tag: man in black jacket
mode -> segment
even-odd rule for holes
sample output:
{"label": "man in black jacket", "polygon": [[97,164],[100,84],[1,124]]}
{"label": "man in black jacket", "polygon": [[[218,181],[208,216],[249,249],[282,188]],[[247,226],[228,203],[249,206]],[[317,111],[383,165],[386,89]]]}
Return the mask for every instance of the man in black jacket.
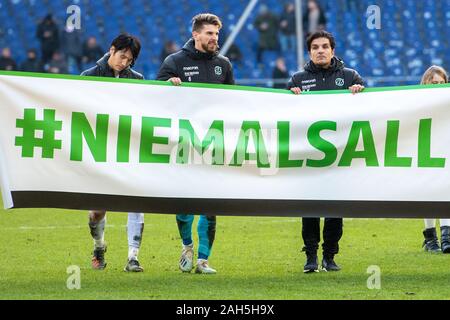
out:
{"label": "man in black jacket", "polygon": [[[174,85],[178,85],[182,82],[189,82],[221,84],[234,84],[234,79],[232,66],[228,58],[218,53],[218,38],[221,25],[219,18],[213,15],[204,14],[194,17],[193,22],[194,25],[192,34],[193,36],[184,46],[181,50],[167,57],[164,61],[157,76],[157,80],[165,81],[170,80]],[[220,24],[213,24],[214,16]]]}
{"label": "man in black jacket", "polygon": [[42,63],[47,64],[53,56],[54,52],[58,50],[60,46],[59,32],[58,27],[56,23],[53,19],[52,14],[48,14],[39,24],[37,28],[36,35],[41,44],[42,57]]}
{"label": "man in black jacket", "polygon": [[31,49],[27,51],[27,60],[22,63],[20,67],[20,70],[26,72],[44,72],[44,70],[42,62],[38,59],[36,50],[35,49]]}
{"label": "man in black jacket", "polygon": [[0,57],[0,70],[13,71],[17,70],[17,65],[12,56],[10,48],[6,47],[7,48],[3,48],[2,53]]}
{"label": "man in black jacket", "polygon": [[141,45],[138,39],[132,36],[126,34],[122,34],[112,41],[110,51],[97,61],[96,66],[84,71],[81,75],[86,76],[111,77],[120,78],[138,79],[142,80],[145,78],[141,74],[133,70],[132,67],[137,59],[141,49]]}
{"label": "man in black jacket", "polygon": [[[141,79],[145,79],[141,74],[131,69],[138,57],[141,49],[141,45],[138,39],[128,34],[122,34],[115,38],[112,42],[109,53],[99,60],[95,66],[85,71],[80,75],[85,76],[112,77],[118,78]],[[140,248],[144,226],[144,214],[140,213],[129,213],[127,227],[129,251],[128,256],[128,260],[124,270],[128,272],[142,272],[143,270],[138,261],[138,253]],[[100,270],[106,268],[106,263],[104,255],[106,251],[106,244],[104,240],[104,232],[106,221],[106,211],[102,210],[93,210],[89,212],[89,223],[90,231],[94,241],[94,250],[92,260],[92,268]]]}
{"label": "man in black jacket", "polygon": [[[311,91],[348,89],[354,94],[364,90],[363,81],[359,74],[354,70],[344,67],[344,63],[335,56],[335,41],[333,35],[325,31],[319,31],[314,33],[308,38],[307,45],[311,60],[305,65],[305,71],[294,74],[288,84],[288,88],[296,94],[300,94],[304,91]],[[339,271],[340,267],[334,262],[334,257],[339,251],[339,241],[342,236],[343,230],[343,218],[326,218],[324,223],[323,236],[323,253],[322,268],[327,271]],[[303,251],[306,251],[307,261],[303,269],[305,273],[319,271],[317,253],[320,240],[320,218],[310,217],[306,217],[302,219],[302,235],[304,243]]]}
{"label": "man in black jacket", "polygon": [[[163,63],[157,76],[157,80],[168,81],[175,85],[181,85],[182,82],[193,82],[223,84],[234,84],[234,79],[232,66],[228,58],[218,54],[218,41],[219,31],[223,25],[217,16],[210,14],[199,14],[193,18],[192,34],[193,38],[188,41],[180,51],[167,57]],[[197,265],[195,273],[213,274],[217,271],[208,265],[208,260],[215,237],[216,225],[216,217],[201,215],[198,224],[199,247]],[[194,254],[192,236],[192,227],[194,216],[187,214],[178,214],[176,218],[179,232],[183,242],[182,254],[179,263],[180,270],[184,272],[190,272],[193,268],[193,258]]]}

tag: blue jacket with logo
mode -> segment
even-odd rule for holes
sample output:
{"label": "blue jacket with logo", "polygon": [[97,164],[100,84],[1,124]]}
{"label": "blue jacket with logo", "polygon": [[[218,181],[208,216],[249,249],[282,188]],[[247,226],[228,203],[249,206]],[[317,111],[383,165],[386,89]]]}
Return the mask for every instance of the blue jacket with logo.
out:
{"label": "blue jacket with logo", "polygon": [[336,90],[347,89],[351,86],[357,84],[364,85],[364,82],[360,75],[354,69],[345,68],[343,61],[335,57],[334,57],[330,66],[328,69],[324,69],[317,66],[310,60],[305,66],[305,70],[294,74],[288,83],[287,88],[290,89],[294,87],[298,87],[305,91]]}
{"label": "blue jacket with logo", "polygon": [[166,81],[172,77],[176,77],[180,78],[182,82],[210,83],[215,84],[231,84],[229,85],[235,84],[232,66],[228,58],[217,53],[217,52],[213,54],[201,52],[195,49],[194,39],[190,39],[181,50],[168,56],[162,64],[157,76],[157,80]]}

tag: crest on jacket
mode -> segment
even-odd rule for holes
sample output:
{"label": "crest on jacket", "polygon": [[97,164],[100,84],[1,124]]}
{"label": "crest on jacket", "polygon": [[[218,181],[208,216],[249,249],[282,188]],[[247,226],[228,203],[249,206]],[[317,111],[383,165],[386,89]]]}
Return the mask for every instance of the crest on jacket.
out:
{"label": "crest on jacket", "polygon": [[337,78],[335,82],[337,86],[341,87],[344,86],[344,79],[340,78]]}
{"label": "crest on jacket", "polygon": [[222,67],[218,66],[216,66],[214,70],[215,70],[215,74],[219,76],[222,75]]}

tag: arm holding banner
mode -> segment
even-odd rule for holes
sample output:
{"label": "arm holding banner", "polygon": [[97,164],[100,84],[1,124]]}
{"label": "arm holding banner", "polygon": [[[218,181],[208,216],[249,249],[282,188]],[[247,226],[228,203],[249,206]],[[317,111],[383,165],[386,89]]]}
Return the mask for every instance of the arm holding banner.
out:
{"label": "arm holding banner", "polygon": [[298,85],[297,85],[295,80],[296,74],[294,74],[289,81],[287,85],[287,89],[292,91],[294,94],[298,95],[302,93],[302,91]]}
{"label": "arm holding banner", "polygon": [[173,56],[169,56],[164,60],[163,64],[162,64],[157,76],[157,80],[164,81],[170,81],[173,85],[177,86],[181,85],[182,81],[181,80],[178,76],[177,74],[177,70],[175,62]]}
{"label": "arm holding banner", "polygon": [[354,94],[361,92],[365,89],[364,84],[364,82],[362,78],[357,71],[353,70],[353,75],[352,86],[349,87],[349,90]]}

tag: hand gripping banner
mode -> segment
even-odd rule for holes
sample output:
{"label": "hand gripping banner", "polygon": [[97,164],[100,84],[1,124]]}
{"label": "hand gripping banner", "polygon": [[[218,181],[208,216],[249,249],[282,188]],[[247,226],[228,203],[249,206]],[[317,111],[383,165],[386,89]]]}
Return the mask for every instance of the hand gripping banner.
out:
{"label": "hand gripping banner", "polygon": [[25,208],[29,207],[86,209],[159,213],[274,216],[377,217],[450,217],[450,85],[443,85],[367,89],[361,94],[353,95],[345,91],[310,92],[297,96],[288,91],[246,87],[199,84],[184,84],[178,88],[164,82],[5,72],[0,72],[0,169],[3,200],[6,208]]}

